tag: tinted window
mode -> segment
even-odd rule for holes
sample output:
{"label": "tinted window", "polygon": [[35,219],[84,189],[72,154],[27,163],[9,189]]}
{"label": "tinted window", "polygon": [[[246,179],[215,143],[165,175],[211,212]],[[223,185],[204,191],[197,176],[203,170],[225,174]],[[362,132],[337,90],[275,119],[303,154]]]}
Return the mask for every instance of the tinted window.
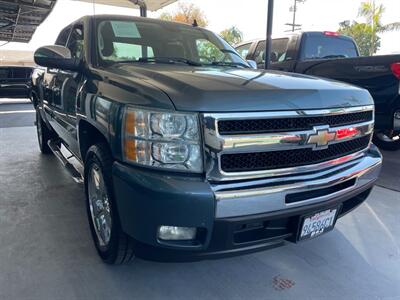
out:
{"label": "tinted window", "polygon": [[343,58],[352,57],[356,57],[358,56],[356,47],[353,41],[347,38],[340,37],[334,36],[328,36],[322,34],[318,35],[309,35],[305,36],[304,44],[302,54],[302,59],[323,59],[343,57]]}
{"label": "tinted window", "polygon": [[18,79],[26,79],[30,77],[32,70],[28,68],[14,68],[13,71],[13,78]]}
{"label": "tinted window", "polygon": [[[288,38],[285,38],[281,39],[276,39],[272,40],[271,58],[271,62],[281,62],[285,60],[286,58],[286,54],[287,52],[289,39]],[[262,41],[258,43],[255,54],[255,59],[257,63],[264,63],[265,61],[265,52],[266,42]]]}
{"label": "tinted window", "polygon": [[249,44],[242,45],[236,48],[237,51],[245,60],[247,56],[250,48],[251,47],[251,43],[247,43]]}
{"label": "tinted window", "polygon": [[67,42],[71,28],[69,27],[64,29],[63,29],[59,35],[57,39],[55,44],[61,46],[65,46]]}
{"label": "tinted window", "polygon": [[202,64],[212,64],[217,62],[242,64],[247,67],[248,65],[232,47],[219,37],[211,32],[201,28],[181,24],[157,21],[153,20],[116,20],[101,21],[98,26],[98,50],[100,59],[100,63],[107,64],[125,60],[129,60],[133,62],[137,61],[141,58],[177,58],[189,60]]}
{"label": "tinted window", "polygon": [[31,68],[17,67],[14,67],[10,68],[0,68],[0,79],[26,79],[30,78],[32,70]]}
{"label": "tinted window", "polygon": [[82,58],[83,52],[84,37],[83,34],[83,27],[79,26],[73,29],[69,38],[68,42],[67,47],[71,52],[71,56],[75,58]]}
{"label": "tinted window", "polygon": [[0,68],[0,79],[6,79],[11,77],[11,73],[9,68]]}

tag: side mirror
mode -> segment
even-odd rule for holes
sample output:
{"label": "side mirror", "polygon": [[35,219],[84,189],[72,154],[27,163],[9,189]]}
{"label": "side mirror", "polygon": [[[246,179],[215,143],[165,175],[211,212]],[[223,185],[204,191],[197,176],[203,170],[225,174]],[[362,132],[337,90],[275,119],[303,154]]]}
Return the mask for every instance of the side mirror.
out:
{"label": "side mirror", "polygon": [[65,47],[56,45],[47,46],[41,47],[35,51],[34,56],[34,60],[37,65],[50,68],[62,69],[63,70],[78,71],[81,66],[81,62],[78,58],[73,58],[69,49]]}
{"label": "side mirror", "polygon": [[257,65],[256,61],[252,60],[247,60],[247,63],[252,67],[250,68],[257,69]]}

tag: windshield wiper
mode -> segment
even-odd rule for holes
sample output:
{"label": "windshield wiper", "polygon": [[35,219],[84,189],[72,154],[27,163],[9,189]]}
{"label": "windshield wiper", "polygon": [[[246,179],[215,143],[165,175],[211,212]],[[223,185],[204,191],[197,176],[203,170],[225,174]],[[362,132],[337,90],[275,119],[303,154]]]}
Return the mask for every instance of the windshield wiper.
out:
{"label": "windshield wiper", "polygon": [[128,63],[162,63],[166,64],[183,63],[192,66],[202,66],[202,64],[196,62],[188,59],[183,58],[165,57],[143,57],[136,60],[122,60],[113,62],[113,64]]}
{"label": "windshield wiper", "polygon": [[239,62],[230,62],[218,61],[214,61],[210,64],[216,66],[225,66],[236,67],[240,67],[249,68],[249,66],[247,64]]}
{"label": "windshield wiper", "polygon": [[177,57],[150,57],[146,58],[142,57],[144,58],[140,58],[136,61],[141,62],[154,62],[159,63],[157,62],[164,63],[174,63],[178,62],[179,63],[183,63],[192,66],[201,66],[203,65],[199,63],[191,60],[189,59]]}

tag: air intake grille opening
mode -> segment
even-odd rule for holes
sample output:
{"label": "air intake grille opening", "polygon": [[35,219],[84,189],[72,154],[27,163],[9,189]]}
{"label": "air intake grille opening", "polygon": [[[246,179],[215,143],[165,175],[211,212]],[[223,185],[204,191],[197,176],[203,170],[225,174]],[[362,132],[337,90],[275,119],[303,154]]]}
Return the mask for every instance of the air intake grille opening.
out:
{"label": "air intake grille opening", "polygon": [[310,148],[280,151],[250,153],[230,154],[223,154],[221,157],[221,167],[224,172],[241,172],[265,170],[277,169],[302,166],[320,163],[349,155],[367,148],[369,144],[371,135],[369,135],[352,140],[331,145],[327,149],[314,151]]}
{"label": "air intake grille opening", "polygon": [[292,203],[299,202],[315,198],[326,196],[354,186],[356,182],[356,179],[351,179],[339,184],[334,185],[330,187],[322,189],[313,190],[305,192],[290,194],[286,196],[285,201],[288,204]]}

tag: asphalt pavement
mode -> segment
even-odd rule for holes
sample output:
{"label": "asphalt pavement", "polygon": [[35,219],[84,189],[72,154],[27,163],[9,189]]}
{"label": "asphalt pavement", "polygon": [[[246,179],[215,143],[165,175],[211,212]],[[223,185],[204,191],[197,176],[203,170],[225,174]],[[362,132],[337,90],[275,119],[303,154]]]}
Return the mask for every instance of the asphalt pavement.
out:
{"label": "asphalt pavement", "polygon": [[400,299],[400,152],[385,152],[383,172],[369,199],[359,208],[338,221],[335,230],[319,238],[298,244],[288,244],[283,247],[254,254],[225,259],[186,263],[155,263],[138,259],[128,266],[106,266],[98,258],[91,240],[85,210],[83,188],[73,181],[54,156],[44,156],[40,154],[33,124],[35,116],[32,105],[24,102],[15,103],[2,100],[0,104],[0,299],[261,299]]}

